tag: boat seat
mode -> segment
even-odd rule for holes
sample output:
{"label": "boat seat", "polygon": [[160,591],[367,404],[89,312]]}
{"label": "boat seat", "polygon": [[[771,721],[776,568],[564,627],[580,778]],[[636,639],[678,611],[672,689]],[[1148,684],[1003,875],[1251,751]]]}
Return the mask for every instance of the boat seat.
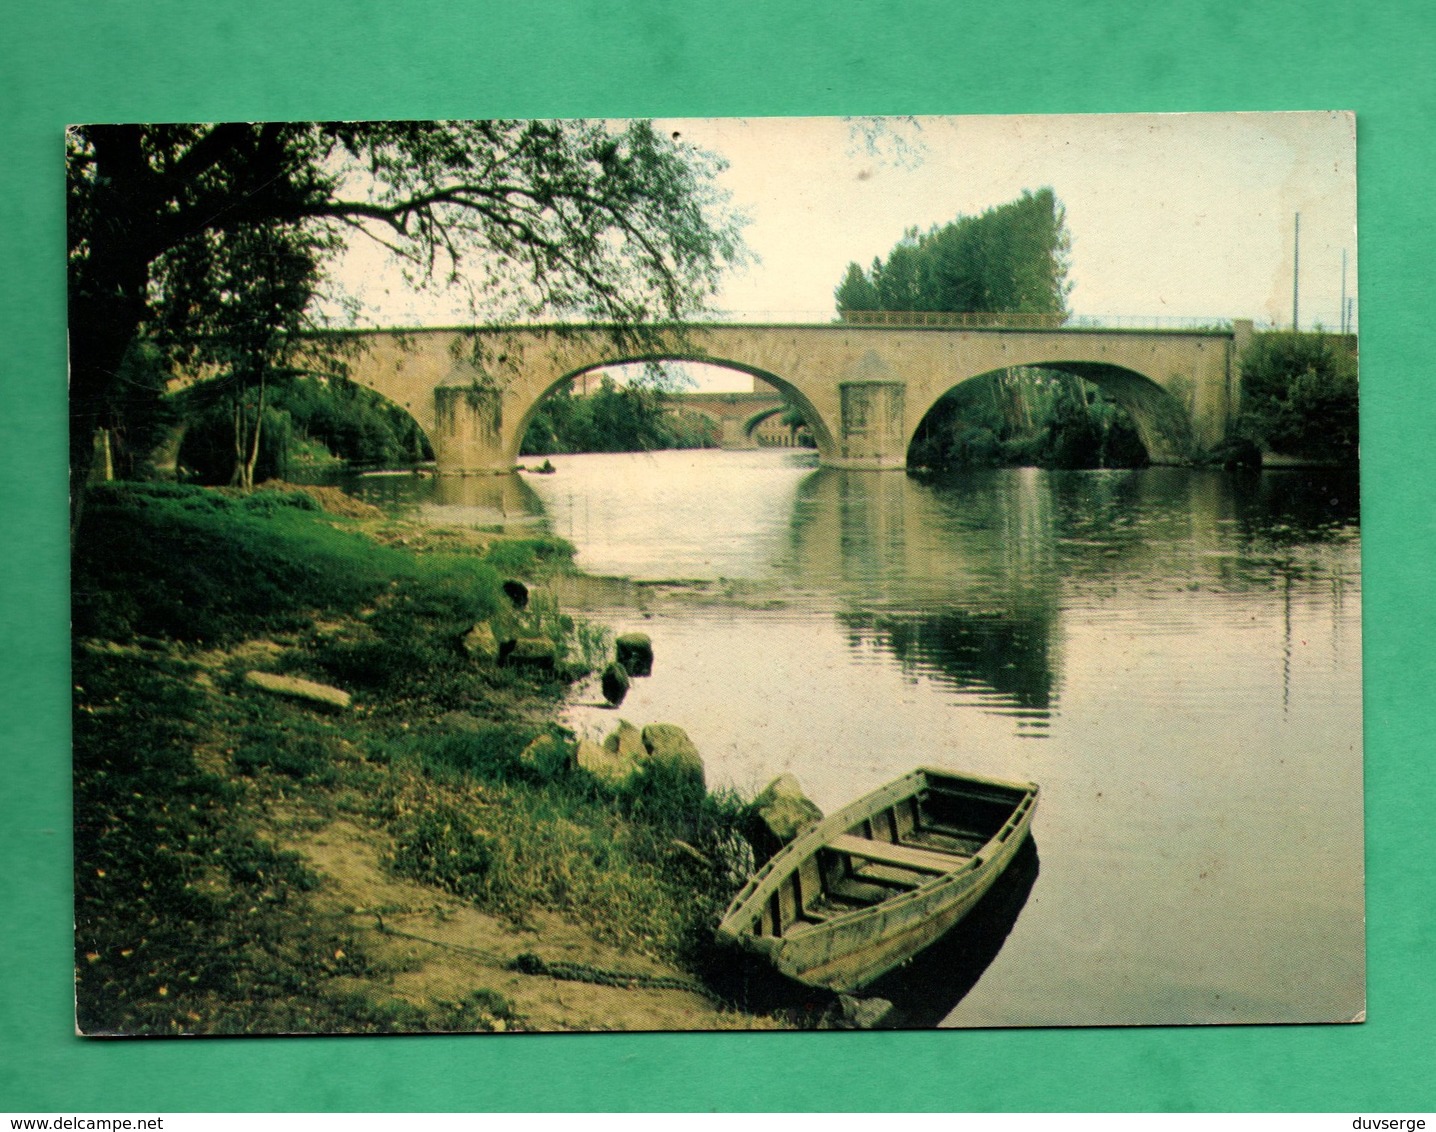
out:
{"label": "boat seat", "polygon": [[906,833],[901,840],[902,844],[913,848],[928,849],[970,858],[981,849],[987,839],[952,827],[926,825]]}
{"label": "boat seat", "polygon": [[964,863],[963,859],[949,854],[914,848],[844,834],[833,838],[827,844],[828,848],[851,856],[921,872],[940,874],[950,872]]}

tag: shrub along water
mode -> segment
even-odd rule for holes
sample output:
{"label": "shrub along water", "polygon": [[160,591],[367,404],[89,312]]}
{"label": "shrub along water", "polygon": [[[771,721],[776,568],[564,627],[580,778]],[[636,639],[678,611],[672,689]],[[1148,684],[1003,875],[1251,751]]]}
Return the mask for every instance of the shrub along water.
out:
{"label": "shrub along water", "polygon": [[1258,334],[1241,359],[1243,411],[1238,430],[1241,436],[1268,451],[1318,463],[1355,465],[1358,457],[1359,433],[1357,358],[1348,337],[1337,335],[1286,331]]}
{"label": "shrub along water", "polygon": [[705,417],[675,409],[664,390],[642,382],[631,382],[621,387],[606,375],[595,392],[576,396],[570,384],[558,389],[539,405],[521,444],[522,455],[547,455],[581,452],[618,452],[717,447],[718,441],[716,426]]}
{"label": "shrub along water", "polygon": [[[337,461],[358,465],[393,467],[414,464],[434,458],[432,449],[415,420],[405,410],[363,387],[344,380],[297,377],[280,382],[267,391],[256,466],[257,478],[286,477],[299,465]],[[237,463],[233,395],[225,396],[219,387],[200,385],[170,401],[170,411],[189,420],[179,452],[179,462],[199,483],[226,484],[233,480]],[[243,408],[252,416],[258,399],[256,391],[246,393]]]}

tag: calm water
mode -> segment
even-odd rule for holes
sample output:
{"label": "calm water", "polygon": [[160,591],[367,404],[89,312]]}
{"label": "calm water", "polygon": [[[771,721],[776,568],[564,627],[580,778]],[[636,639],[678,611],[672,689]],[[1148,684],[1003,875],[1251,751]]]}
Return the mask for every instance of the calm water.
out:
{"label": "calm water", "polygon": [[[925,762],[1041,783],[1043,794],[1033,831],[1036,850],[968,934],[907,979],[922,1023],[961,1026],[1346,1020],[1363,1011],[1359,532],[1355,476],[1291,471],[1246,478],[1182,469],[1095,472],[981,471],[944,483],[816,468],[810,454],[767,451],[555,457],[556,475],[416,482],[366,477],[357,489],[375,500],[408,501],[436,521],[543,525],[576,543],[587,578],[565,585],[564,601],[614,628],[650,633],[657,658],[653,677],[636,681],[620,713],[632,722],[676,721],[696,740],[714,784],[752,792],[786,770],[828,811]],[[591,687],[576,694],[567,721],[600,739],[617,721]]]}

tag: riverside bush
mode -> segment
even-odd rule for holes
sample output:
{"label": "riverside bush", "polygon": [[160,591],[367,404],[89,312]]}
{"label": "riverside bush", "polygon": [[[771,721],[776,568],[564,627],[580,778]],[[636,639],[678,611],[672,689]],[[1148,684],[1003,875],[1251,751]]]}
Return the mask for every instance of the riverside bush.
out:
{"label": "riverside bush", "polygon": [[1320,333],[1280,331],[1257,335],[1241,358],[1243,410],[1238,433],[1268,450],[1321,463],[1355,465],[1359,447],[1359,399],[1357,358],[1344,337]]}
{"label": "riverside bush", "polygon": [[[330,381],[300,377],[268,388],[256,467],[257,479],[288,476],[294,465],[341,460],[354,465],[401,466],[433,458],[431,447],[410,414],[368,389],[346,381]],[[179,451],[180,465],[200,483],[215,484],[231,483],[236,468],[233,401],[215,388],[195,386],[187,399],[188,424]],[[256,400],[252,392],[245,395],[246,411],[252,416]]]}
{"label": "riverside bush", "polygon": [[663,389],[640,381],[619,386],[606,374],[595,391],[584,395],[574,394],[571,383],[560,387],[538,405],[519,448],[523,455],[549,455],[578,452],[619,452],[718,447],[717,426],[708,418],[675,407]]}
{"label": "riverside bush", "polygon": [[543,908],[567,914],[587,924],[598,939],[668,957],[687,955],[705,939],[712,925],[693,916],[698,904],[686,878],[669,870],[667,846],[648,830],[626,820],[614,805],[561,782],[539,786],[491,785],[463,790],[442,801],[428,796],[421,809],[395,817],[394,867],[399,873],[471,899],[478,907],[522,921],[531,909]]}
{"label": "riverside bush", "polygon": [[[540,907],[570,914],[586,922],[601,940],[691,962],[706,954],[718,915],[753,867],[740,832],[746,809],[733,794],[705,794],[690,778],[660,764],[650,765],[622,786],[611,786],[569,766],[567,740],[552,728],[495,724],[443,735],[416,735],[389,746],[387,754],[396,775],[386,813],[398,832],[392,863],[398,872],[474,900],[481,908],[522,919],[529,908]],[[553,736],[553,760],[536,766],[519,760],[531,741],[545,734]],[[447,801],[405,799],[401,796],[419,780],[444,789]]]}
{"label": "riverside bush", "polygon": [[1030,466],[1064,469],[1142,467],[1149,461],[1131,414],[1096,387],[1069,375],[1031,368],[974,379],[949,391],[934,405],[917,429],[909,454],[909,466],[937,472],[969,467]]}

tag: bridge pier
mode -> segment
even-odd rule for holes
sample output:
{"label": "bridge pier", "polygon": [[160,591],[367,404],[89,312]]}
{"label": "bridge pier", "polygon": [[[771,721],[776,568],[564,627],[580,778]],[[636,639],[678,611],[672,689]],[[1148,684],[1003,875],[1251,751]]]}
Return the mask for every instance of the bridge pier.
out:
{"label": "bridge pier", "polygon": [[756,440],[744,426],[744,421],[725,417],[720,421],[720,447],[726,450],[744,450],[758,447]]}
{"label": "bridge pier", "polygon": [[464,386],[439,386],[434,389],[434,426],[431,437],[437,469],[441,474],[479,474],[508,472],[514,466],[504,451],[502,393],[476,384]]}
{"label": "bridge pier", "polygon": [[907,432],[905,424],[905,382],[894,380],[864,380],[839,383],[839,432],[835,452],[820,461],[829,466],[858,470],[903,470],[906,466]]}

